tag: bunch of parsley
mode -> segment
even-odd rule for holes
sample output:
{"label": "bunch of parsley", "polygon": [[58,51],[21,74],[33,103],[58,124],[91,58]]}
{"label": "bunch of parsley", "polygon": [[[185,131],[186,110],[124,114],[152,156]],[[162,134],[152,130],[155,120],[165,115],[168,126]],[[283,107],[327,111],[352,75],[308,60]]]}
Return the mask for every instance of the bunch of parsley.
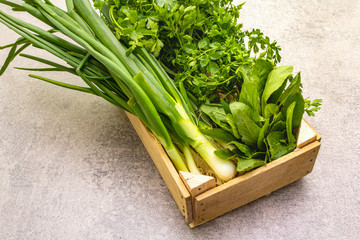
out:
{"label": "bunch of parsley", "polygon": [[178,85],[184,86],[188,93],[193,96],[193,101],[199,105],[206,102],[219,102],[221,98],[238,96],[243,80],[240,69],[243,65],[252,66],[256,59],[253,53],[257,54],[261,51],[263,56],[277,64],[281,59],[279,54],[280,48],[275,41],[271,42],[259,29],[248,31],[242,31],[242,24],[238,23],[240,10],[244,4],[236,6],[232,4],[232,0],[199,0],[195,1],[185,0],[140,0],[136,1],[120,0],[97,0],[94,5],[101,10],[118,39],[125,43],[129,48],[129,53],[133,51],[138,47],[144,47],[159,60]]}

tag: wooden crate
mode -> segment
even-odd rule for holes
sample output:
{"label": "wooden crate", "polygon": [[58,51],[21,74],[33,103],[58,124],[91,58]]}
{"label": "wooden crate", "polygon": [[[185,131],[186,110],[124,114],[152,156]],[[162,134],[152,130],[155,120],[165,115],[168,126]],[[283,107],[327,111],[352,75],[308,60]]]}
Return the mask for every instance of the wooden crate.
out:
{"label": "wooden crate", "polygon": [[320,146],[320,137],[316,132],[304,119],[299,127],[297,149],[291,153],[266,165],[216,187],[215,180],[211,177],[187,173],[178,173],[159,142],[155,138],[146,128],[138,118],[130,114],[126,114],[137,132],[162,177],[181,212],[190,227],[195,227],[228,212],[257,199],[289,184],[303,177],[312,171]]}

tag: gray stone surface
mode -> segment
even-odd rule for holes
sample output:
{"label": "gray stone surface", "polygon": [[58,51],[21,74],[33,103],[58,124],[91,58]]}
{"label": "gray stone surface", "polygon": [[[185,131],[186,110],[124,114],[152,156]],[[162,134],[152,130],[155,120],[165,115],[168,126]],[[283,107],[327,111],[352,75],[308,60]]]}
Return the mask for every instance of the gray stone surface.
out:
{"label": "gray stone surface", "polygon": [[[360,1],[310,0],[305,1],[285,0],[262,1],[251,0],[243,7],[242,18],[245,28],[260,28],[273,39],[277,39],[282,48],[283,64],[293,64],[296,71],[302,71],[305,96],[324,99],[323,107],[316,118],[306,118],[323,137],[321,149],[313,172],[305,178],[271,194],[195,229],[190,229],[185,223],[170,194],[138,137],[123,113],[99,98],[66,90],[29,78],[27,72],[11,69],[0,78],[0,239],[360,239],[360,191],[359,184],[360,138],[358,121],[360,109]],[[0,46],[16,40],[15,35],[0,24]],[[72,82],[79,81],[76,77],[54,73],[47,76]],[[19,58],[11,66],[40,66],[25,59]],[[7,51],[0,51],[0,62],[4,61]],[[28,49],[28,53],[43,54],[35,49]],[[21,18],[30,19],[18,13]]]}

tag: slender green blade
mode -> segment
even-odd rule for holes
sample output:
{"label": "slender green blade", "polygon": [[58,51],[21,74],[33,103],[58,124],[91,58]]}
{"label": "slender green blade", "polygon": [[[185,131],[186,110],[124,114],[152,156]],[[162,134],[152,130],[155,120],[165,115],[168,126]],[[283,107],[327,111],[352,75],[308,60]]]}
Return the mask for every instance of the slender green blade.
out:
{"label": "slender green blade", "polygon": [[18,43],[22,41],[20,41],[18,40],[12,47],[9,52],[8,56],[5,61],[3,65],[0,70],[0,77],[3,74],[8,67],[11,61],[13,61],[16,56],[20,54],[20,52],[21,52],[31,44],[27,43],[22,46],[17,50],[18,44]]}
{"label": "slender green blade", "polygon": [[87,88],[78,86],[65,83],[54,80],[40,76],[32,74],[28,75],[33,78],[41,80],[58,86],[65,88],[82,92],[84,92],[96,95],[91,89],[92,88]]}

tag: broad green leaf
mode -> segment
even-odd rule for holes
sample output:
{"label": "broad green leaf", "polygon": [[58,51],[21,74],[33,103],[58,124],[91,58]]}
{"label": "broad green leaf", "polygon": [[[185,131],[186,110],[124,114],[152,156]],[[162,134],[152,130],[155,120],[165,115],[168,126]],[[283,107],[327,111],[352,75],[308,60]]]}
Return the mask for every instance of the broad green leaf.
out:
{"label": "broad green leaf", "polygon": [[296,103],[295,101],[287,108],[286,121],[286,126],[288,141],[289,143],[293,143],[297,141],[292,133],[292,122],[294,113],[295,105],[296,107]]}
{"label": "broad green leaf", "polygon": [[243,142],[249,146],[256,146],[257,142],[261,129],[256,123],[252,120],[251,115],[253,115],[253,110],[247,105],[243,103],[238,102],[230,103],[230,107],[231,111],[235,118],[236,124],[237,129],[240,135]]}
{"label": "broad green leaf", "polygon": [[282,132],[286,130],[286,126],[285,122],[280,120],[281,121],[279,121],[275,123],[271,126],[270,132],[276,131],[280,131]]}
{"label": "broad green leaf", "polygon": [[276,104],[278,101],[281,95],[282,95],[287,84],[287,79],[285,79],[285,80],[281,86],[282,87],[278,88],[275,92],[274,91],[270,97],[267,101],[267,103],[272,103]]}
{"label": "broad green leaf", "polygon": [[281,111],[277,113],[273,118],[272,122],[270,124],[271,128],[275,125],[273,124],[279,123],[277,122],[281,121],[285,122],[286,118],[284,116]]}
{"label": "broad green leaf", "polygon": [[254,159],[239,159],[237,165],[236,171],[240,173],[244,173],[246,172],[262,166],[266,165],[266,162],[262,160]]}
{"label": "broad green leaf", "polygon": [[265,159],[266,152],[255,152],[254,154],[253,152],[252,158],[255,159]]}
{"label": "broad green leaf", "polygon": [[257,123],[260,119],[260,98],[258,93],[257,84],[253,82],[245,82],[242,86],[240,95],[239,100],[239,102],[241,102],[249,106],[253,109],[254,113],[255,120]]}
{"label": "broad green leaf", "polygon": [[276,104],[270,103],[272,104],[267,104],[265,107],[264,113],[263,114],[265,118],[265,119],[269,119],[271,116],[276,115],[279,111],[279,106]]}
{"label": "broad green leaf", "polygon": [[213,122],[214,122],[222,128],[230,132],[231,132],[231,128],[228,123],[226,118],[226,114],[224,110],[221,106],[215,104],[209,105],[211,104],[205,104],[201,106],[200,109],[203,113],[210,117]]}
{"label": "broad green leaf", "polygon": [[263,150],[267,149],[265,147],[264,140],[266,136],[268,133],[270,125],[270,121],[268,118],[261,129],[257,143],[258,150],[259,149]]}
{"label": "broad green leaf", "polygon": [[229,106],[230,110],[233,115],[236,116],[236,113],[240,110],[246,115],[255,123],[259,126],[262,126],[261,121],[260,123],[261,118],[257,111],[253,110],[250,106],[242,102],[233,102],[229,104]]}
{"label": "broad green leaf", "polygon": [[283,86],[284,81],[292,74],[293,68],[292,66],[283,66],[271,71],[266,82],[265,88],[263,92],[262,99],[262,106],[264,109],[267,102],[267,101],[273,93]]}
{"label": "broad green leaf", "polygon": [[230,145],[235,145],[246,157],[250,158],[253,154],[253,152],[248,146],[237,141],[232,141],[227,143]]}
{"label": "broad green leaf", "polygon": [[302,93],[297,92],[297,93],[290,95],[285,102],[283,107],[281,109],[282,114],[286,117],[288,108],[295,100],[296,104],[295,109],[294,108],[294,113],[292,121],[292,127],[295,128],[299,126],[301,122],[303,116],[304,110],[304,100],[301,94]]}
{"label": "broad green leaf", "polygon": [[293,151],[293,144],[287,144],[283,142],[285,141],[286,143],[286,135],[284,130],[284,132],[276,131],[272,131],[274,132],[270,132],[266,138],[267,143],[269,147],[269,151],[271,156],[271,159],[274,160],[279,158],[283,156],[292,151]]}
{"label": "broad green leaf", "polygon": [[266,81],[270,72],[273,70],[273,65],[269,60],[265,59],[257,59],[255,63],[255,64],[251,70],[250,77],[251,81],[255,82],[257,84],[258,88],[258,92],[260,95],[263,91],[265,87]]}
{"label": "broad green leaf", "polygon": [[218,140],[222,141],[227,143],[232,141],[236,141],[236,139],[230,132],[220,128],[207,129],[203,129],[199,128],[202,133],[215,139]]}
{"label": "broad green leaf", "polygon": [[265,158],[265,162],[267,163],[271,162],[271,154],[269,149],[270,149],[269,145],[266,138],[265,137],[265,141],[264,142],[266,147]]}
{"label": "broad green leaf", "polygon": [[227,122],[230,126],[231,127],[231,131],[236,138],[239,139],[240,139],[240,135],[237,128],[234,116],[231,114],[227,114],[226,117]]}
{"label": "broad green leaf", "polygon": [[237,156],[237,153],[233,151],[229,150],[231,149],[225,148],[227,149],[218,149],[214,151],[215,154],[222,159],[227,160],[233,158]]}
{"label": "broad green leaf", "polygon": [[279,105],[281,106],[284,104],[288,97],[296,93],[302,91],[300,90],[301,82],[301,77],[299,72],[290,83],[290,84],[284,92],[280,97],[278,101]]}
{"label": "broad green leaf", "polygon": [[228,103],[222,99],[221,98],[220,102],[223,108],[226,113],[227,114],[231,113],[230,106],[229,108],[229,103]]}

